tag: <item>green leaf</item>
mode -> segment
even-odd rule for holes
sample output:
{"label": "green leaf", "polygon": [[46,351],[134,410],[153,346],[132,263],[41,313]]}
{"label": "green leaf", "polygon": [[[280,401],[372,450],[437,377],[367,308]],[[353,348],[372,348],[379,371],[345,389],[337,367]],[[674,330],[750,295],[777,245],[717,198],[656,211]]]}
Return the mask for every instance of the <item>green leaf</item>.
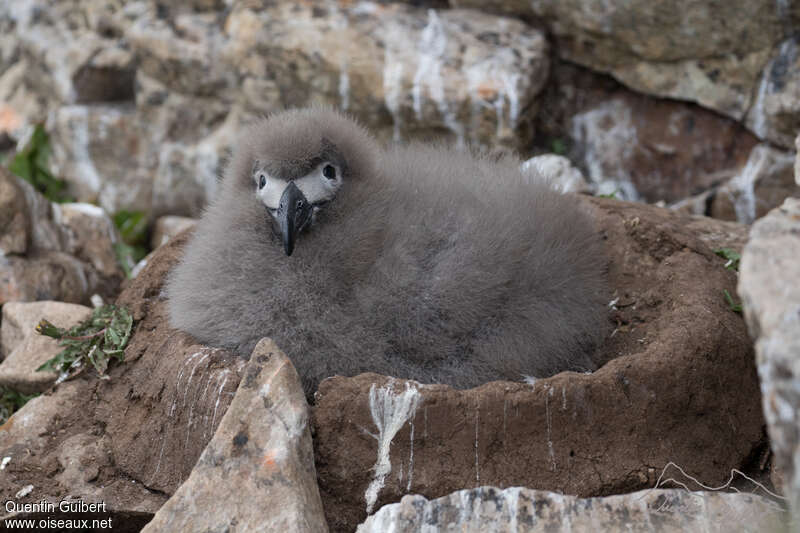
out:
{"label": "green leaf", "polygon": [[132,270],[137,263],[146,256],[149,251],[147,244],[148,219],[145,213],[140,211],[134,212],[123,210],[118,212],[113,216],[113,220],[119,231],[122,241],[113,245],[118,262],[129,279],[130,279]]}
{"label": "green leaf", "polygon": [[19,177],[29,182],[33,182],[33,166],[30,160],[22,152],[13,158],[8,167],[10,171]]}
{"label": "green leaf", "polygon": [[131,278],[133,269],[139,261],[147,255],[147,251],[145,248],[138,246],[131,246],[123,242],[117,242],[112,245],[118,262],[125,273],[126,277]]}
{"label": "green leaf", "polygon": [[560,138],[556,138],[552,140],[551,147],[552,152],[558,155],[565,155],[567,152],[567,146],[565,140]]}
{"label": "green leaf", "polygon": [[120,233],[122,240],[131,245],[142,244],[146,242],[148,221],[146,213],[139,211],[131,211],[123,210],[118,212],[113,216],[113,220]]}
{"label": "green leaf", "polygon": [[115,347],[119,345],[121,341],[119,334],[112,327],[108,327],[105,332],[105,340],[107,345],[111,346],[115,346]]}
{"label": "green leaf", "polygon": [[621,190],[619,189],[615,189],[614,191],[608,194],[601,194],[597,195],[597,197],[604,198],[616,198],[617,193]]}
{"label": "green leaf", "polygon": [[725,264],[725,268],[731,270],[738,272],[740,262],[741,254],[731,249],[726,248],[714,249],[715,254],[723,258],[727,259],[727,263]]}
{"label": "green leaf", "polygon": [[130,339],[133,323],[132,316],[126,309],[112,305],[106,305],[94,309],[88,318],[68,330],[58,328],[45,320],[40,321],[37,331],[42,334],[48,333],[53,337],[59,339],[59,345],[65,347],[62,351],[39,367],[37,371],[52,371],[67,377],[86,365],[91,365],[102,376],[106,373],[111,357],[124,362],[124,349]]}
{"label": "green leaf", "polygon": [[0,386],[0,424],[5,423],[10,416],[24,405],[30,400],[39,395],[40,394],[33,394],[27,395],[7,387]]}
{"label": "green leaf", "polygon": [[742,313],[742,307],[741,303],[735,303],[731,295],[728,290],[724,290],[724,295],[727,302],[731,310],[737,313]]}
{"label": "green leaf", "polygon": [[54,177],[50,171],[48,162],[50,153],[49,139],[43,127],[40,123],[35,128],[27,145],[13,156],[8,166],[10,171],[30,183],[49,200],[56,202],[66,202],[74,200],[66,194],[66,182]]}

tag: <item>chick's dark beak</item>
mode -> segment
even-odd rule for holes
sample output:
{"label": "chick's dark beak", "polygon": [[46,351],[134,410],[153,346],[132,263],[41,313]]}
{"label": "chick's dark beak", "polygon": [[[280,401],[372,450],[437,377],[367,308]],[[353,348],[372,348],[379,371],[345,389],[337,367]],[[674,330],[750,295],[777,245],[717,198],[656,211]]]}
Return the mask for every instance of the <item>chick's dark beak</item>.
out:
{"label": "chick's dark beak", "polygon": [[282,194],[275,216],[279,226],[286,255],[291,257],[294,247],[296,236],[301,232],[311,219],[312,213],[312,207],[300,189],[291,181]]}

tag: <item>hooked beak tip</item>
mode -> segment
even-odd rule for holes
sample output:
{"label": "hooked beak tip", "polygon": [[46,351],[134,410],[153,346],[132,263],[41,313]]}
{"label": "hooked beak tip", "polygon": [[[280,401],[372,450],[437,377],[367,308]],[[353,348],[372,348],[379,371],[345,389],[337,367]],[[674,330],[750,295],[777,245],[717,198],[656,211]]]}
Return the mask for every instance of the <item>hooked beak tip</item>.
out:
{"label": "hooked beak tip", "polygon": [[291,181],[284,191],[280,200],[276,215],[277,220],[281,231],[285,256],[291,256],[295,246],[295,241],[297,233],[301,232],[310,219],[312,213],[310,205],[300,189]]}

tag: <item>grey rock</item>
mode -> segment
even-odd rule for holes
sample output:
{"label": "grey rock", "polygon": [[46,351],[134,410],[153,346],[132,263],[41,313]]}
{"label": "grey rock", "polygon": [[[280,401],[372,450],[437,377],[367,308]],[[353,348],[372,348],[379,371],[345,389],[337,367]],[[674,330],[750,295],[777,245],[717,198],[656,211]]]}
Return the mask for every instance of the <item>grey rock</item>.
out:
{"label": "grey rock", "polygon": [[29,231],[28,245],[25,251],[47,250],[56,251],[62,251],[62,235],[57,225],[53,221],[52,203],[47,200],[43,195],[38,192],[27,182],[2,169],[0,173],[0,181],[13,181],[23,193],[23,201],[14,205],[12,209],[26,214]]}
{"label": "grey rock", "polygon": [[555,62],[547,86],[537,101],[541,107],[534,124],[538,139],[551,140],[552,148],[564,153],[586,173],[586,178],[603,194],[617,191],[617,197],[641,198],[650,203],[661,201],[672,203],[714,186],[730,178],[744,166],[751,150],[758,142],[757,138],[741,124],[728,117],[678,100],[657,99],[631,90],[607,76],[564,62]]}
{"label": "grey rock", "polygon": [[553,187],[561,192],[578,192],[583,193],[590,192],[591,188],[579,169],[575,168],[568,158],[554,154],[545,154],[528,159],[522,163],[521,168],[523,172],[533,180],[544,180],[550,183]]}
{"label": "grey rock", "polygon": [[98,274],[104,277],[112,278],[119,275],[119,266],[113,246],[120,240],[116,226],[106,212],[101,208],[91,204],[83,203],[71,203],[57,204],[52,204],[53,222],[61,228],[62,232],[63,251],[91,265]]}
{"label": "grey rock", "polygon": [[192,228],[196,225],[197,220],[189,217],[171,216],[164,216],[158,218],[155,223],[150,243],[152,248],[155,249],[169,241],[173,237],[185,230]]}
{"label": "grey rock", "polygon": [[633,182],[631,163],[634,147],[638,145],[637,129],[633,121],[633,109],[621,99],[613,99],[594,108],[577,114],[572,119],[572,137],[584,146],[584,157],[590,180],[595,185],[599,194],[616,194],[620,199],[639,200],[640,196]]}
{"label": "grey rock", "polygon": [[795,140],[795,144],[796,152],[794,168],[795,182],[800,186],[800,133]]}
{"label": "grey rock", "polygon": [[91,309],[81,305],[50,301],[40,302],[8,302],[2,306],[2,324],[0,324],[0,353],[5,357],[0,366],[0,386],[6,386],[24,393],[43,392],[59,377],[54,372],[38,372],[36,369],[63,349],[55,339],[38,334],[34,329],[40,320],[45,318],[57,326],[67,328],[73,326],[90,315]]}
{"label": "grey rock", "polygon": [[0,302],[48,300],[87,303],[95,292],[107,297],[115,294],[123,275],[112,246],[119,240],[115,225],[102,209],[92,205],[76,203],[52,204],[28,183],[0,167],[0,271]]}
{"label": "grey rock", "polygon": [[202,454],[190,476],[156,514],[153,521],[143,530],[150,533],[161,531],[222,531],[234,524],[243,531],[323,532],[327,530],[316,480],[309,423],[309,411],[297,373],[289,360],[270,339],[262,339],[253,352],[239,387],[216,432]]}
{"label": "grey rock", "polygon": [[536,112],[535,99],[548,77],[548,46],[543,32],[521,21],[470,10],[430,10],[401,3],[269,3],[257,6],[244,2],[202,2],[192,5],[157,6],[151,2],[134,2],[28,0],[0,6],[0,27],[9,30],[0,40],[0,57],[9,57],[9,72],[0,69],[0,101],[14,111],[15,131],[46,118],[52,141],[52,162],[55,173],[67,180],[79,200],[95,202],[111,213],[123,208],[161,214],[198,215],[205,201],[215,195],[217,177],[235,133],[249,119],[287,107],[321,103],[346,109],[384,137],[425,138],[444,135],[455,141],[523,148],[532,133],[528,119]]}
{"label": "grey rock", "polygon": [[0,256],[8,254],[24,254],[27,250],[30,231],[30,225],[24,193],[16,179],[4,179],[0,175]]}
{"label": "grey rock", "polygon": [[764,144],[759,144],[752,149],[745,165],[731,178],[722,184],[698,195],[677,202],[671,207],[694,214],[705,214],[715,218],[749,224],[781,204],[787,197],[800,195],[800,187],[794,179],[795,154]]}
{"label": "grey rock", "polygon": [[465,533],[493,532],[526,533],[553,531],[583,531],[672,532],[695,531],[716,532],[738,531],[743,532],[784,531],[785,512],[774,502],[753,494],[653,489],[623,495],[592,498],[581,498],[550,492],[517,487],[502,489],[491,487],[481,487],[459,491],[437,499],[429,500],[420,495],[407,495],[398,503],[386,505],[358,527],[357,533],[408,533],[432,530],[459,531]]}
{"label": "grey rock", "polygon": [[30,63],[25,59],[20,58],[5,69],[0,68],[0,133],[8,135],[10,139],[17,140],[25,137],[27,131],[32,130],[34,123],[45,119],[46,115],[45,109],[46,105],[45,99],[37,95],[34,86],[26,76],[31,69]]}
{"label": "grey rock", "polygon": [[729,182],[718,188],[711,209],[711,215],[717,218],[736,220],[748,225],[782,203],[787,197],[800,195],[800,188],[793,179],[793,165],[795,157],[790,153],[777,149],[765,144],[760,144],[753,148],[746,164]]}
{"label": "grey rock", "polygon": [[800,416],[800,295],[800,260],[800,198],[790,198],[754,224],[741,258],[738,289],[750,333],[755,340],[757,366],[761,383],[764,410],[776,468],[785,481],[784,489],[795,517],[800,516],[800,473],[796,466],[800,460]]}
{"label": "grey rock", "polygon": [[132,94],[133,83],[132,72],[133,56],[125,51],[112,36],[105,36],[109,28],[102,23],[106,18],[100,15],[99,11],[114,12],[116,8],[113,3],[100,1],[85,5],[76,1],[61,2],[49,0],[34,1],[26,0],[8,5],[0,11],[0,20],[12,27],[13,31],[6,33],[5,39],[16,39],[16,52],[29,63],[28,79],[39,79],[36,83],[40,93],[46,92],[47,97],[66,104],[99,99],[120,99],[121,95]]}
{"label": "grey rock", "polygon": [[674,1],[668,9],[653,2],[613,0],[601,4],[586,0],[538,0],[531,2],[519,0],[452,0],[453,5],[541,18],[556,39],[558,53],[562,58],[609,74],[633,89],[647,94],[691,101],[739,120],[744,120],[759,137],[789,148],[798,122],[796,88],[799,80],[797,46],[793,34],[797,31],[800,9],[796,4],[784,2],[736,0],[729,2],[696,2],[689,0]]}
{"label": "grey rock", "polygon": [[49,114],[47,128],[51,135],[52,156],[51,161],[53,172],[69,182],[71,192],[79,199],[96,203],[110,213],[125,209],[149,211],[153,202],[152,177],[146,162],[152,154],[148,151],[150,136],[132,108],[108,105],[64,105],[54,107]]}
{"label": "grey rock", "polygon": [[[787,37],[775,50],[761,74],[746,120],[747,126],[763,140],[768,140],[784,148],[792,148],[794,138],[800,126],[800,73],[800,43],[795,34]],[[794,30],[796,33],[798,26],[795,22]]]}
{"label": "grey rock", "polygon": [[54,300],[70,302],[87,302],[91,295],[100,284],[94,272],[88,270],[84,264],[72,256],[61,252],[51,251],[43,251],[28,254],[24,257],[16,256],[0,257],[0,303],[19,301]]}

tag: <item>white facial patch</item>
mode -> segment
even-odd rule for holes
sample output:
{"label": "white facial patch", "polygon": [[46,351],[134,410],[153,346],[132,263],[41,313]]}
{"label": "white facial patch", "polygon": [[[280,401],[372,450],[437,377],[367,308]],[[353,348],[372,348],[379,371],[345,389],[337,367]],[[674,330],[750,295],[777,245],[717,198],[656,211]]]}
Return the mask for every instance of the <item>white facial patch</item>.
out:
{"label": "white facial patch", "polygon": [[[335,196],[342,183],[341,171],[337,165],[326,162],[319,165],[306,175],[294,180],[294,184],[298,187],[310,204],[315,205],[331,201]],[[284,191],[289,184],[285,181],[272,177],[262,170],[256,170],[253,176],[257,186],[257,195],[264,205],[271,210],[277,209]]]}
{"label": "white facial patch", "polygon": [[[257,195],[264,205],[270,209],[277,209],[283,192],[287,185],[285,181],[271,177],[263,171],[257,171],[254,176],[257,184]],[[260,185],[262,177],[264,178],[264,187]]]}

